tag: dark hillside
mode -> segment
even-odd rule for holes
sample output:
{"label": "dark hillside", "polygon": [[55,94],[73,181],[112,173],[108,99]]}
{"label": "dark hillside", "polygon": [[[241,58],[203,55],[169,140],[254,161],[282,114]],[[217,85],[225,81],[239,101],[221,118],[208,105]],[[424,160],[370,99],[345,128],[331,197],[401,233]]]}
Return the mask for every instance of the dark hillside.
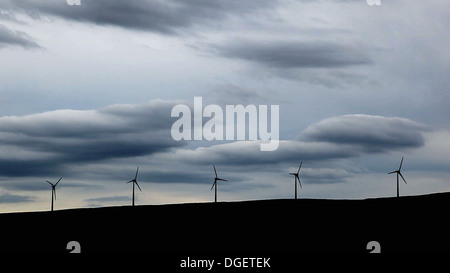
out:
{"label": "dark hillside", "polygon": [[114,207],[62,210],[53,212],[39,212],[0,214],[1,230],[4,237],[0,246],[0,252],[67,252],[66,246],[69,241],[77,241],[81,244],[82,252],[127,252],[228,253],[337,252],[367,252],[366,247],[368,242],[374,240],[380,243],[382,252],[446,252],[450,242],[448,218],[448,210],[450,202],[450,193],[441,193],[419,196],[357,200],[324,200],[310,199],[288,200],[276,200],[191,204],[125,207]]}

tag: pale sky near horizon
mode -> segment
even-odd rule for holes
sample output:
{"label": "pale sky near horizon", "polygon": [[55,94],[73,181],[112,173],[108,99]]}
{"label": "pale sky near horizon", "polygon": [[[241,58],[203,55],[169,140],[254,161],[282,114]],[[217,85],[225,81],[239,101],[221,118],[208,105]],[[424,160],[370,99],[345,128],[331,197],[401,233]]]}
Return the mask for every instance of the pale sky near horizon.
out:
{"label": "pale sky near horizon", "polygon": [[[126,183],[140,166],[138,181],[143,192],[137,192],[136,204],[156,204],[213,201],[214,163],[220,176],[230,182],[219,183],[219,201],[283,198],[294,198],[294,179],[290,175],[302,161],[300,198],[358,198],[396,196],[396,177],[387,173],[397,169],[404,155],[402,172],[408,183],[399,185],[401,196],[450,191],[450,77],[450,36],[450,2],[444,0],[382,1],[380,6],[369,6],[365,0],[218,1],[202,0],[128,0],[81,0],[81,6],[68,6],[65,0],[0,0],[0,212],[48,210],[50,206],[51,188],[44,180],[56,181],[63,177],[57,189],[56,209],[97,206],[126,205],[131,204],[131,185]],[[279,148],[273,152],[260,152],[258,143],[233,141],[173,141],[169,130],[176,119],[171,117],[171,108],[177,104],[193,105],[194,97],[201,97],[205,105],[279,105]]]}

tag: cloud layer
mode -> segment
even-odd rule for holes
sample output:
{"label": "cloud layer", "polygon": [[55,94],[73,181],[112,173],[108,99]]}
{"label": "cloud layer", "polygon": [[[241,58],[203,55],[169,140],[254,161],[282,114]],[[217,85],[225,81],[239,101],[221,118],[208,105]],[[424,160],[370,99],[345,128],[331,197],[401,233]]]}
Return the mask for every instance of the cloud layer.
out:
{"label": "cloud layer", "polygon": [[365,154],[371,154],[417,148],[424,145],[423,132],[427,131],[426,126],[405,118],[362,115],[344,115],[323,120],[306,128],[296,140],[281,140],[278,149],[272,152],[262,153],[259,149],[260,141],[241,141],[192,149],[180,149],[176,151],[176,157],[184,161],[194,164],[207,164],[214,162],[229,165],[248,165],[273,164],[297,160],[316,161],[356,157]]}
{"label": "cloud layer", "polygon": [[336,117],[328,118],[310,126],[300,134],[299,139],[307,141],[315,141],[356,146],[364,151],[371,152],[382,152],[404,148],[417,148],[424,145],[424,139],[422,133],[428,130],[426,126],[405,118],[362,115],[346,115]]}
{"label": "cloud layer", "polygon": [[153,101],[147,104],[135,105],[113,105],[97,110],[59,110],[24,116],[8,116],[0,117],[0,141],[4,156],[0,161],[0,174],[8,176],[23,176],[57,172],[60,167],[70,164],[80,164],[105,160],[141,156],[164,151],[174,147],[178,147],[184,143],[173,141],[170,135],[170,111],[172,103],[163,101]]}
{"label": "cloud layer", "polygon": [[212,46],[217,50],[220,55],[230,58],[235,58],[258,63],[275,68],[331,68],[370,64],[372,62],[368,55],[364,53],[361,49],[355,46],[335,43],[327,41],[318,41],[276,40],[256,41],[240,39],[236,39],[232,42],[228,42],[222,45]]}
{"label": "cloud layer", "polygon": [[23,32],[19,31],[14,31],[5,26],[1,24],[0,25],[0,47],[9,46],[20,46],[24,48],[40,48],[40,46],[27,34]]}
{"label": "cloud layer", "polygon": [[22,11],[35,18],[47,15],[56,16],[75,21],[94,23],[100,25],[110,25],[123,27],[125,28],[169,34],[173,34],[181,30],[206,21],[211,22],[227,16],[231,14],[242,15],[275,4],[274,1],[237,1],[181,0],[171,0],[163,1],[141,0],[116,1],[104,0],[83,0],[82,6],[68,7],[65,1],[55,0],[41,1],[25,0],[21,1],[7,0],[3,8],[6,9]]}
{"label": "cloud layer", "polygon": [[30,202],[34,201],[34,198],[29,196],[15,195],[7,193],[5,193],[0,195],[0,204],[6,204],[17,203]]}
{"label": "cloud layer", "polygon": [[[0,161],[0,175],[8,177],[63,175],[71,165],[86,166],[92,163],[115,161],[126,158],[149,157],[155,159],[162,169],[140,172],[142,181],[164,183],[210,183],[210,177],[197,169],[182,169],[175,172],[169,167],[192,165],[206,166],[214,163],[223,166],[253,166],[295,162],[300,160],[314,162],[357,157],[361,155],[417,148],[424,145],[423,132],[428,129],[419,123],[403,118],[362,115],[346,115],[329,118],[311,125],[301,132],[297,139],[280,141],[279,149],[272,152],[260,152],[261,141],[238,141],[220,144],[210,143],[210,146],[194,148],[187,143],[174,141],[169,132],[174,119],[169,114],[175,102],[155,100],[149,103],[133,105],[129,104],[108,106],[97,110],[59,110],[23,116],[8,116],[0,117],[0,146],[4,155]],[[324,182],[330,177],[342,177],[342,173],[331,172],[327,170],[321,174]],[[116,176],[114,172],[103,175],[109,179]]]}

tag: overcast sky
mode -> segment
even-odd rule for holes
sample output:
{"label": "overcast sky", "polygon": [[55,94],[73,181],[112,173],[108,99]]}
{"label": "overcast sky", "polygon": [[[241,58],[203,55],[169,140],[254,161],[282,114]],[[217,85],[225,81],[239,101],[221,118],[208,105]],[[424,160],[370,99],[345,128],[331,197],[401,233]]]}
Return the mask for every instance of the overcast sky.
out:
{"label": "overcast sky", "polygon": [[[50,207],[51,189],[45,180],[55,181],[62,176],[54,209],[131,204],[131,185],[124,183],[133,178],[136,168],[140,166],[138,181],[143,191],[137,193],[136,204],[154,204],[213,201],[214,163],[220,177],[230,181],[219,184],[219,201],[279,198],[294,198],[294,179],[290,174],[303,162],[300,176],[303,186],[299,193],[300,198],[358,198],[396,196],[396,177],[387,173],[397,169],[404,155],[402,172],[408,183],[400,185],[400,195],[423,194],[450,190],[450,37],[450,2],[446,0],[381,1],[381,6],[370,6],[363,0],[232,1],[184,0],[153,1],[149,0],[81,0],[81,6],[68,6],[65,0],[0,0],[0,212],[46,210]],[[204,105],[279,105],[280,148],[272,152],[260,152],[260,141],[174,141],[170,131],[177,118],[171,117],[172,106],[180,103],[192,106],[196,96],[203,98]]]}

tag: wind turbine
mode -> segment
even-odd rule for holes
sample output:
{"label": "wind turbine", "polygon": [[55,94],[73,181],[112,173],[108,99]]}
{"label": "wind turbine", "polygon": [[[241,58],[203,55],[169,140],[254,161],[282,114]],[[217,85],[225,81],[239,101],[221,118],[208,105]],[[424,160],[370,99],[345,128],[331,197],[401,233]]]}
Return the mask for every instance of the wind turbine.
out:
{"label": "wind turbine", "polygon": [[405,183],[406,184],[407,184],[405,179],[401,173],[401,169],[403,161],[404,158],[402,157],[400,165],[398,170],[387,173],[390,174],[397,173],[397,197],[399,197],[399,175],[402,178]]}
{"label": "wind turbine", "polygon": [[132,198],[132,206],[136,205],[135,204],[135,185],[140,189],[138,190],[142,191],[140,187],[137,182],[137,178],[139,169],[139,166],[138,166],[136,171],[135,178],[125,183],[133,183]]}
{"label": "wind turbine", "polygon": [[297,181],[300,186],[301,189],[302,187],[302,185],[299,177],[299,173],[302,165],[302,161],[299,166],[298,171],[295,173],[289,173],[290,175],[294,175],[295,179],[295,183],[294,181],[295,187],[295,199],[297,199]]}
{"label": "wind turbine", "polygon": [[54,200],[56,200],[56,188],[57,184],[61,181],[62,177],[54,184],[47,180],[45,181],[51,185],[52,190],[51,207],[51,211],[53,211],[54,204]]}
{"label": "wind turbine", "polygon": [[215,166],[216,165],[213,165],[215,173],[215,177],[214,182],[211,188],[211,191],[214,187],[215,189],[215,204],[217,201],[217,181],[227,181],[227,180],[219,178],[218,177],[217,172]]}

